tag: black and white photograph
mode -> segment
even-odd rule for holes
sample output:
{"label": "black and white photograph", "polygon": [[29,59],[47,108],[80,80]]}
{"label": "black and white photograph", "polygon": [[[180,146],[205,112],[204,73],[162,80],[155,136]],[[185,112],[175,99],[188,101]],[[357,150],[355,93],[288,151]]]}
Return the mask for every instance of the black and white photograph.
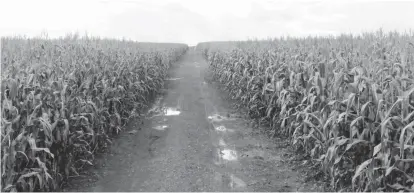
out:
{"label": "black and white photograph", "polygon": [[0,126],[1,192],[414,192],[414,0],[0,0],[1,122]]}

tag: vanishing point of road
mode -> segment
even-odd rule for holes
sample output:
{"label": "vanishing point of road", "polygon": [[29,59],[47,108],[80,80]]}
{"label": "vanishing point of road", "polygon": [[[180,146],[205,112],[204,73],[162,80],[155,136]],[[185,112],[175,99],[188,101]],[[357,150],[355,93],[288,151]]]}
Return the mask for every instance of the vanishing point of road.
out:
{"label": "vanishing point of road", "polygon": [[85,182],[73,180],[65,191],[109,191],[113,192],[144,191],[178,191],[182,192],[195,191],[309,191],[308,185],[302,183],[303,177],[286,164],[281,157],[285,150],[279,147],[275,142],[256,131],[242,113],[234,109],[215,84],[210,82],[208,65],[201,55],[194,50],[190,50],[183,56],[181,60],[172,65],[163,95],[157,99],[154,105],[144,117],[131,120],[123,132],[114,139],[109,151],[96,160],[101,163],[92,170],[93,178]]}

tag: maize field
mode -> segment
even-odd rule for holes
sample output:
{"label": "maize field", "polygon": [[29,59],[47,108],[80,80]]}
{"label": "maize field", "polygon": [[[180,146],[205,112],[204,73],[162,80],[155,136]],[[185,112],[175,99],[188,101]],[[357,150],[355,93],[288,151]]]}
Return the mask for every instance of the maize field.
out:
{"label": "maize field", "polygon": [[233,99],[238,99],[241,105],[248,107],[249,116],[269,125],[275,135],[289,137],[292,146],[306,158],[328,178],[332,187],[337,191],[405,191],[414,192],[414,33],[378,32],[359,35],[344,35],[332,37],[285,38],[263,41],[230,42],[225,46],[207,42],[199,45],[204,56],[209,62],[210,68],[214,76],[230,94]]}
{"label": "maize field", "polygon": [[95,153],[104,149],[111,143],[111,136],[115,135],[122,131],[129,118],[139,115],[150,103],[162,87],[171,63],[177,61],[188,49],[186,44],[177,44],[138,43],[130,41],[121,41],[88,37],[70,36],[58,39],[7,37],[1,39],[1,164],[1,173],[2,191],[52,191],[59,190],[61,184],[71,176],[77,176],[79,171],[92,164]]}

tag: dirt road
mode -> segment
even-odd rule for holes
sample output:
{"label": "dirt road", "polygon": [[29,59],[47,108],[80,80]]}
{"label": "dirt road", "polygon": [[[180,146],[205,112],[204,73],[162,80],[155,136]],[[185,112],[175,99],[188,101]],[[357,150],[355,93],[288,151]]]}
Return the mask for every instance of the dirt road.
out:
{"label": "dirt road", "polygon": [[223,93],[204,79],[208,70],[208,65],[199,54],[192,50],[171,68],[170,78],[166,83],[165,95],[159,99],[144,119],[132,120],[124,132],[116,138],[109,152],[97,159],[99,163],[92,172],[93,178],[86,183],[74,185],[76,180],[65,191],[232,191],[312,191],[307,184],[303,185],[300,175],[286,164],[281,157],[284,151],[269,139],[255,131],[249,126],[249,122],[239,113],[230,107],[229,102],[223,99]]}

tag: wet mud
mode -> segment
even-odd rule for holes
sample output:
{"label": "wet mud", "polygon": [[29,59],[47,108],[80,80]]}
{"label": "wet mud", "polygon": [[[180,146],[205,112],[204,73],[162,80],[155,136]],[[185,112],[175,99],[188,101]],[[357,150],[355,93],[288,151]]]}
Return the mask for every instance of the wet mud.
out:
{"label": "wet mud", "polygon": [[65,188],[65,191],[170,191],[293,191],[323,191],[315,188],[310,184],[304,183],[302,175],[284,161],[282,157],[286,149],[278,147],[274,140],[256,132],[247,119],[239,112],[235,111],[227,100],[223,99],[223,93],[214,85],[205,80],[208,75],[208,64],[202,59],[201,54],[189,50],[182,60],[173,65],[165,86],[165,94],[159,97],[145,116],[130,121],[124,132],[116,138],[108,152],[97,157],[95,164],[84,177],[73,178]]}

